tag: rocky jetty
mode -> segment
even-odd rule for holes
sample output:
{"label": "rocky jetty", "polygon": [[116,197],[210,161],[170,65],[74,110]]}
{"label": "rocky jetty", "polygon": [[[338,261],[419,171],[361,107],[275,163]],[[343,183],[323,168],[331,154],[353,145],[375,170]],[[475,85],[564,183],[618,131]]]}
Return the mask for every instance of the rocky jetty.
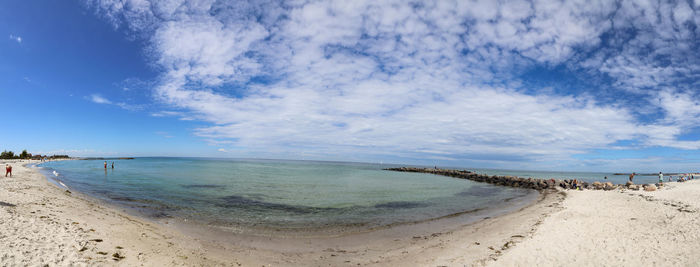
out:
{"label": "rocky jetty", "polygon": [[573,179],[549,179],[525,178],[514,176],[503,176],[478,174],[467,170],[462,170],[430,168],[400,167],[398,168],[388,168],[383,170],[406,172],[426,173],[440,175],[469,180],[488,183],[497,185],[540,190],[561,188],[566,189],[573,189],[577,187],[582,189],[601,190],[612,190],[625,188],[633,190],[639,190],[639,187],[631,182],[624,185],[620,184],[616,185],[610,182],[600,183],[602,182],[595,182],[591,183],[579,181],[576,185]]}

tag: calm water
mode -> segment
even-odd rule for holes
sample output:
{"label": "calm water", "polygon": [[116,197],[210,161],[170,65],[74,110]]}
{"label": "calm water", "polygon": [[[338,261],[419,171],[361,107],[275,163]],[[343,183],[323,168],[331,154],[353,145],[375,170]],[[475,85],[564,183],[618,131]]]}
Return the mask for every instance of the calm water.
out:
{"label": "calm water", "polygon": [[336,227],[374,227],[430,219],[467,211],[479,210],[492,207],[517,206],[531,200],[534,191],[496,186],[464,180],[426,174],[383,171],[388,165],[299,161],[198,159],[188,158],[139,158],[132,160],[115,160],[115,169],[103,169],[103,161],[81,160],[50,162],[39,165],[43,173],[62,182],[70,188],[93,196],[136,208],[152,216],[187,218],[213,225],[234,228],[255,228],[291,230]]}

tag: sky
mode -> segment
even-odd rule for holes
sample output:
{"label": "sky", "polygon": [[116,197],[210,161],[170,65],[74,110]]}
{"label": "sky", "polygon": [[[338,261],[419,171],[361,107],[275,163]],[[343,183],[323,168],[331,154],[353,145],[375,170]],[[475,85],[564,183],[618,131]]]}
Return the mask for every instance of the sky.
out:
{"label": "sky", "polygon": [[383,1],[215,1],[143,0],[27,1],[12,0],[0,2],[0,97],[4,111],[0,149],[77,156],[183,156],[356,161],[506,169],[597,171],[687,171],[700,169],[700,1]]}

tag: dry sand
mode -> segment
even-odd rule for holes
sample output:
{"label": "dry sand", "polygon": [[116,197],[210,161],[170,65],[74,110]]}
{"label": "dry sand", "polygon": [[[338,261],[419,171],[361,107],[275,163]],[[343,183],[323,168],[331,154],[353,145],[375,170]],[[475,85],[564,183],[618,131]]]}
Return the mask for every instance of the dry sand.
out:
{"label": "dry sand", "polygon": [[551,215],[542,223],[532,237],[518,245],[496,261],[489,263],[494,266],[700,266],[700,261],[695,255],[700,249],[700,181],[693,180],[682,183],[668,183],[661,191],[567,191],[568,196],[564,201],[562,210]]}
{"label": "dry sand", "polygon": [[691,255],[698,248],[697,211],[700,206],[700,183],[692,182],[673,184],[662,191],[652,192],[584,191],[551,192],[543,195],[534,204],[514,212],[467,225],[454,218],[337,237],[317,238],[270,238],[216,233],[204,229],[181,227],[174,220],[154,221],[131,215],[121,209],[74,192],[68,193],[47,181],[37,170],[21,166],[27,161],[14,163],[14,178],[0,178],[0,265],[48,265],[52,266],[81,265],[168,266],[178,265],[201,266],[444,266],[494,265],[498,266],[569,265],[694,265]]}

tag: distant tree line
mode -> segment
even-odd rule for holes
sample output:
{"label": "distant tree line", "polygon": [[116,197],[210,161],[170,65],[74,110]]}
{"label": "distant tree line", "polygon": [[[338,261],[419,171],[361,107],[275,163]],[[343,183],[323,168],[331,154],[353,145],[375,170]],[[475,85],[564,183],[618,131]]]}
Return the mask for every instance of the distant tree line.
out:
{"label": "distant tree line", "polygon": [[20,154],[16,154],[12,151],[8,151],[6,150],[0,153],[0,159],[36,159],[47,158],[52,159],[67,158],[71,158],[67,155],[54,155],[50,156],[44,155],[31,155],[33,154],[27,152],[27,150],[23,150]]}

